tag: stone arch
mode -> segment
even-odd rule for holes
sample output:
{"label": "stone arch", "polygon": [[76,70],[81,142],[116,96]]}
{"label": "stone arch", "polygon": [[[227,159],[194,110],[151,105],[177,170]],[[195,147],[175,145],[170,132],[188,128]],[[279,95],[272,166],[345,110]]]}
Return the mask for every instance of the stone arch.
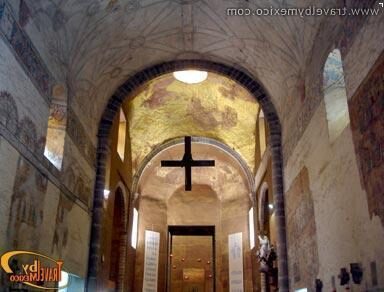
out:
{"label": "stone arch", "polygon": [[121,105],[124,100],[132,95],[138,87],[144,84],[148,81],[164,74],[179,70],[190,69],[204,70],[223,75],[236,81],[244,87],[253,95],[260,105],[265,115],[268,125],[270,146],[272,158],[272,173],[276,220],[277,232],[277,252],[279,259],[278,263],[279,275],[279,285],[280,291],[289,291],[285,217],[284,204],[283,177],[283,164],[281,134],[281,126],[277,112],[271,100],[266,91],[259,82],[246,73],[236,68],[219,63],[206,60],[176,60],[158,64],[147,68],[137,73],[131,77],[119,87],[111,97],[104,111],[100,121],[98,135],[97,164],[91,232],[88,268],[87,287],[89,291],[94,291],[96,287],[96,279],[100,261],[101,224],[103,216],[103,196],[106,165],[108,150],[108,138],[114,117],[118,112]]}
{"label": "stone arch", "polygon": [[[238,163],[246,176],[249,190],[255,190],[255,182],[252,174],[247,164],[241,156],[235,151],[231,148],[225,144],[215,139],[204,137],[192,137],[191,141],[215,146],[227,153],[235,159]],[[141,176],[145,169],[148,163],[158,154],[167,148],[175,145],[184,143],[184,137],[172,139],[156,147],[145,157],[133,178],[132,187],[132,192],[136,194],[138,191],[138,187]],[[251,193],[249,194],[251,202],[254,202],[254,195]],[[137,196],[134,198],[137,199]]]}

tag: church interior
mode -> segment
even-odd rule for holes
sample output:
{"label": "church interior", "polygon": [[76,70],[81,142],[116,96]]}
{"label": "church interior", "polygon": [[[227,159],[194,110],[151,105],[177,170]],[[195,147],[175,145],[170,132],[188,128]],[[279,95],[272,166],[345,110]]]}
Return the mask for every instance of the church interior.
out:
{"label": "church interior", "polygon": [[[202,292],[342,291],[367,292],[384,291],[384,5],[378,0],[0,0],[0,223],[0,291],[48,291],[71,292],[89,291]],[[62,261],[59,279],[29,280],[22,276],[26,264],[36,261],[52,269]]]}

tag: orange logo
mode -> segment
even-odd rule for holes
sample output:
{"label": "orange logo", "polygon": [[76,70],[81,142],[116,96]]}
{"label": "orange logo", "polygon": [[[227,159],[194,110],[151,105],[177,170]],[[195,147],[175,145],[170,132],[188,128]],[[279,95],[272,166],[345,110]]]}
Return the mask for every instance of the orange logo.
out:
{"label": "orange logo", "polygon": [[[1,266],[7,274],[10,274],[9,279],[12,282],[19,282],[32,287],[46,290],[59,289],[65,288],[66,286],[57,288],[45,287],[38,284],[40,282],[46,283],[49,282],[59,282],[61,279],[61,272],[63,261],[61,260],[54,260],[54,259],[44,255],[28,251],[11,251],[6,253],[1,256]],[[32,263],[26,264],[22,264],[21,272],[16,274],[10,267],[10,259],[14,256],[18,255],[31,255],[35,257]],[[55,263],[55,267],[47,267],[43,266],[41,261],[38,259],[36,257],[43,258]]]}

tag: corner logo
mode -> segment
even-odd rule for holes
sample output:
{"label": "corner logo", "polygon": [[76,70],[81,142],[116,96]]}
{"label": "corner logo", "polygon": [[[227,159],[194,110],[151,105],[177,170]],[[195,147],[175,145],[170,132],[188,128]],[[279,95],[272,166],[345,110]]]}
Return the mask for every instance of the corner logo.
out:
{"label": "corner logo", "polygon": [[[41,283],[58,283],[61,279],[61,272],[63,261],[61,260],[55,260],[47,256],[40,254],[28,251],[11,251],[6,253],[1,256],[1,266],[4,271],[9,275],[9,282],[15,282],[22,283],[28,286],[45,290],[60,289],[67,287],[61,287],[55,288],[43,286]],[[17,256],[21,256],[25,257],[25,255],[33,256],[34,259],[30,262],[21,265],[21,269],[17,269],[17,271],[13,271],[12,268],[15,269],[14,265],[10,265],[10,261],[12,257]],[[40,259],[46,259],[43,261],[47,262],[48,261],[53,263],[53,265],[48,267],[43,265]]]}

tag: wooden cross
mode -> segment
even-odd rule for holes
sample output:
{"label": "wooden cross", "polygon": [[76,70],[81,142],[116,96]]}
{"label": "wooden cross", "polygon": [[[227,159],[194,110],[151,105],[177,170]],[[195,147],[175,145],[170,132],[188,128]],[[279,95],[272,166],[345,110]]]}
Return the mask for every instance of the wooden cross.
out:
{"label": "wooden cross", "polygon": [[191,191],[192,187],[192,183],[191,174],[192,167],[208,167],[215,166],[215,161],[213,160],[193,160],[191,152],[191,137],[189,136],[184,137],[185,143],[185,152],[183,157],[181,161],[173,160],[162,160],[161,163],[161,167],[185,167],[185,191]]}

